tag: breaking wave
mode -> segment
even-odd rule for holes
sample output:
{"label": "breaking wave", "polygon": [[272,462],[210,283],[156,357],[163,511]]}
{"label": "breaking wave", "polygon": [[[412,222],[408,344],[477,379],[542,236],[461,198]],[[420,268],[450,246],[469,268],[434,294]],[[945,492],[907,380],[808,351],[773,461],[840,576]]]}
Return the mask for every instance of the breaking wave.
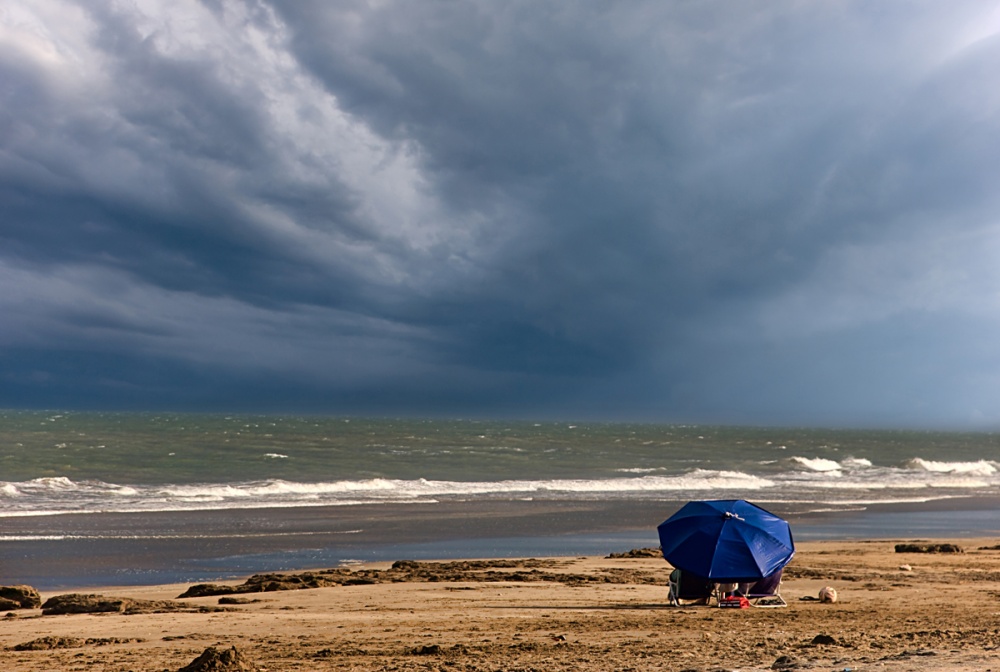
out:
{"label": "breaking wave", "polygon": [[821,458],[808,458],[796,456],[791,458],[791,461],[809,470],[820,472],[824,472],[839,471],[842,467],[840,463],[832,460]]}
{"label": "breaking wave", "polygon": [[412,480],[376,479],[311,483],[271,480],[245,483],[150,486],[125,486],[93,481],[75,482],[67,478],[39,479],[27,482],[0,484],[1,517],[77,512],[110,512],[197,510],[211,508],[256,508],[387,503],[432,502],[441,499],[492,498],[522,498],[527,497],[561,499],[667,496],[686,492],[695,493],[760,490],[774,487],[774,481],[745,473],[696,469],[684,475],[578,479],[480,481]]}
{"label": "breaking wave", "polygon": [[926,460],[919,458],[915,458],[907,464],[913,468],[935,473],[976,475],[989,476],[997,473],[997,463],[984,460],[972,462],[946,462]]}
{"label": "breaking wave", "polygon": [[944,462],[915,458],[896,466],[875,465],[868,459],[850,457],[839,461],[826,458],[796,456],[785,460],[758,463],[757,467],[738,470],[690,469],[682,473],[667,474],[665,468],[617,469],[614,476],[599,478],[476,481],[378,478],[316,482],[275,479],[227,483],[195,483],[156,485],[117,484],[94,480],[75,481],[64,476],[0,483],[0,517],[51,515],[66,513],[136,512],[388,504],[432,504],[443,501],[538,499],[543,500],[713,499],[752,498],[806,503],[904,501],[966,495],[1000,495],[1000,468],[992,461]]}

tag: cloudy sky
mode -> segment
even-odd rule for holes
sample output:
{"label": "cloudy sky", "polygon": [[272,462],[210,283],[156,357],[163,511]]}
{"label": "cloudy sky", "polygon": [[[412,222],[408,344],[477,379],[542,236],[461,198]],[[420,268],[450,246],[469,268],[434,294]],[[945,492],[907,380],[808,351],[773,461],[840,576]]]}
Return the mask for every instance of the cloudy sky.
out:
{"label": "cloudy sky", "polygon": [[733,2],[721,0],[631,2],[236,0],[5,0],[0,6],[0,407],[174,409],[876,426],[1000,427],[1000,6],[993,2]]}

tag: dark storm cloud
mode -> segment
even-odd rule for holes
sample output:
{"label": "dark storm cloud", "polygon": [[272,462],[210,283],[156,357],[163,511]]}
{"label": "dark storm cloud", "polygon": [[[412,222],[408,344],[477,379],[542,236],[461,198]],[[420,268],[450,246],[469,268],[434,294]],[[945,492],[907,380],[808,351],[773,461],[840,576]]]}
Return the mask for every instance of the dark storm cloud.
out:
{"label": "dark storm cloud", "polygon": [[[5,403],[85,394],[94,368],[150,404],[178,404],[187,383],[227,403],[391,412],[549,413],[752,422],[986,422],[998,409],[982,400],[1000,385],[974,334],[995,334],[999,274],[995,273],[999,108],[992,66],[1000,55],[1000,15],[978,3],[793,4],[627,3],[560,6],[530,3],[207,2],[201,5],[74,3],[51,1],[0,9],[0,242],[0,278],[9,289],[2,307],[10,317],[0,337],[8,372]],[[111,405],[126,398],[108,383],[98,397]],[[143,386],[145,362],[162,384]]]}
{"label": "dark storm cloud", "polygon": [[[293,46],[300,59],[352,110],[384,133],[418,139],[442,198],[467,211],[513,197],[522,211],[503,224],[521,231],[512,254],[497,260],[497,283],[523,311],[501,310],[502,319],[524,319],[553,333],[581,336],[608,358],[645,360],[649,349],[671,340],[673,323],[727,302],[765,297],[804,278],[833,245],[905,234],[917,224],[912,218],[930,209],[953,213],[996,203],[980,177],[997,173],[987,139],[997,130],[995,114],[971,130],[952,107],[957,100],[970,109],[993,94],[977,85],[995,47],[981,44],[966,52],[947,29],[964,28],[971,17],[961,11],[941,27],[942,18],[895,5],[870,15],[844,5],[754,8],[713,5],[618,5],[601,10],[540,8],[536,4],[474,5],[385,6],[369,13],[321,3],[287,3],[282,14],[294,28]],[[979,138],[977,148],[955,149],[955,134]],[[944,175],[935,161],[950,155],[954,171]],[[496,357],[492,344],[485,342],[483,357]],[[942,44],[926,43],[938,31]]]}

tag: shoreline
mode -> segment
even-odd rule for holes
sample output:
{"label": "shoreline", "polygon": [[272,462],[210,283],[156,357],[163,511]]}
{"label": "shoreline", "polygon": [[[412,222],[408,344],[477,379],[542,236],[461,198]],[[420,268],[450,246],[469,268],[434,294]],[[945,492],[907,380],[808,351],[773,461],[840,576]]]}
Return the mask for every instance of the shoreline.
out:
{"label": "shoreline", "polygon": [[[3,519],[4,541],[0,542],[0,584],[32,584],[44,589],[80,589],[92,586],[123,585],[134,586],[227,580],[262,572],[303,570],[380,561],[511,557],[599,555],[658,545],[656,526],[684,503],[658,501],[534,501],[452,502],[412,505],[375,505],[146,513],[83,514]],[[868,505],[864,510],[802,512],[800,504],[761,503],[764,507],[790,520],[796,541],[900,538],[1000,537],[999,500],[992,498],[956,498],[926,502]]]}

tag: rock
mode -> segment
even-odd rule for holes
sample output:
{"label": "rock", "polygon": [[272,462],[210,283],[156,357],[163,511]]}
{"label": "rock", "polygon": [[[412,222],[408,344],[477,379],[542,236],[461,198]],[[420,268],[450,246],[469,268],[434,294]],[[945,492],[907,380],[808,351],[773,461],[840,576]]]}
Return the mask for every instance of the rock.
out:
{"label": "rock", "polygon": [[435,655],[441,652],[440,646],[436,644],[432,644],[430,645],[421,645],[413,649],[412,652],[415,655]]}
{"label": "rock", "polygon": [[47,636],[24,643],[16,645],[12,648],[16,651],[34,651],[84,647],[87,641],[82,638]]}
{"label": "rock", "polygon": [[611,553],[606,557],[609,559],[627,559],[650,558],[662,558],[662,550],[659,548],[651,548],[634,549],[620,553]]}
{"label": "rock", "polygon": [[830,635],[822,634],[818,634],[811,641],[811,645],[836,645],[837,643],[836,639]]}
{"label": "rock", "polygon": [[899,570],[907,572],[912,571],[912,566],[908,564],[903,564],[898,567]]}
{"label": "rock", "polygon": [[376,582],[370,578],[352,575],[345,570],[333,569],[320,572],[308,572],[292,574],[277,574],[273,573],[254,575],[240,585],[199,584],[189,587],[178,599],[197,597],[240,595],[241,594],[319,588],[353,584],[366,584]]}
{"label": "rock", "polygon": [[121,613],[125,611],[126,601],[121,599],[107,598],[99,595],[71,594],[50,597],[42,606],[42,615],[50,615],[84,613]]}
{"label": "rock", "polygon": [[14,646],[13,650],[24,651],[31,651],[73,648],[78,648],[86,646],[101,646],[113,644],[140,642],[145,641],[139,638],[86,638],[47,636]]}
{"label": "rock", "polygon": [[781,655],[771,664],[771,669],[776,670],[790,670],[801,666],[800,662],[794,658],[786,655]]}
{"label": "rock", "polygon": [[42,606],[42,615],[49,615],[87,613],[121,613],[131,615],[143,613],[163,613],[196,610],[200,611],[223,610],[224,608],[194,607],[183,603],[166,600],[141,600],[125,598],[112,598],[90,594],[65,594],[50,598]]}
{"label": "rock", "polygon": [[922,544],[911,543],[907,544],[896,544],[894,548],[896,553],[964,553],[964,549],[957,545],[948,543],[932,544]]}
{"label": "rock", "polygon": [[214,647],[209,647],[191,663],[184,667],[179,669],[178,672],[257,672],[258,668],[234,647],[228,650],[221,650]]}
{"label": "rock", "polygon": [[177,599],[188,598],[214,596],[235,594],[242,592],[238,587],[234,586],[214,584],[197,584],[190,587],[182,594]]}
{"label": "rock", "polygon": [[663,581],[661,572],[634,568],[613,568],[599,574],[541,570],[554,570],[565,562],[556,560],[527,558],[445,562],[421,562],[406,560],[395,561],[389,570],[335,568],[295,574],[264,574],[252,576],[240,585],[199,584],[188,588],[179,598],[235,595],[283,590],[292,590],[342,586],[408,582],[472,582],[517,581],[550,582],[576,586],[597,583],[661,585]]}
{"label": "rock", "polygon": [[22,608],[27,609],[38,608],[42,603],[41,598],[37,590],[30,586],[24,585],[14,585],[12,586],[0,586],[0,604],[17,606],[0,606],[0,609],[5,610]]}
{"label": "rock", "polygon": [[820,602],[827,603],[835,603],[838,598],[837,591],[828,585],[820,590],[818,595]]}

